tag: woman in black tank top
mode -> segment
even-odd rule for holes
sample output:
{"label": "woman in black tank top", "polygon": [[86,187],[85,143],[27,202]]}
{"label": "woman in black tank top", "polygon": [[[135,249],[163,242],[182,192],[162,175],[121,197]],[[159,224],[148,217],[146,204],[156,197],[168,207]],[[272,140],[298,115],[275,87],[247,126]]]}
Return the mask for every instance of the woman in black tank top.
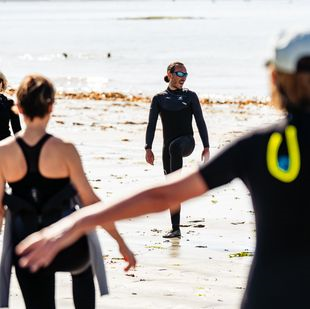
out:
{"label": "woman in black tank top", "polygon": [[[0,200],[2,201],[0,209],[0,223],[5,213],[3,205],[7,206],[10,217],[10,227],[9,236],[14,247],[28,235],[52,224],[76,210],[77,195],[83,205],[87,206],[100,201],[92,189],[85,176],[78,153],[73,145],[46,133],[46,129],[53,107],[55,91],[50,81],[40,75],[32,75],[26,77],[22,82],[17,92],[18,108],[23,115],[26,126],[25,130],[15,139],[10,139],[0,147]],[[23,268],[23,261],[13,251],[12,260],[27,309],[55,309],[55,272],[60,271],[71,272],[72,278],[74,306],[78,309],[88,309],[95,308],[95,295],[92,265],[90,259],[90,249],[88,240],[85,236],[81,236],[75,242],[56,256],[52,264],[36,272],[35,266],[29,269]],[[135,258],[124,242],[113,223],[103,226],[118,243],[120,251],[128,262],[127,270],[135,265]],[[0,290],[0,308],[6,302],[1,285]],[[6,194],[3,189],[6,181],[11,189],[11,194]],[[1,268],[8,258],[3,257]],[[44,255],[40,258],[45,259]]]}

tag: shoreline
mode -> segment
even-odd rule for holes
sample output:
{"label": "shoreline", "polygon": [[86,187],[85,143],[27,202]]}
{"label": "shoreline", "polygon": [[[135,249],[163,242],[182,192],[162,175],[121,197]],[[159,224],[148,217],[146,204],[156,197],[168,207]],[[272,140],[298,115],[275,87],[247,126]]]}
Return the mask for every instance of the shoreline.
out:
{"label": "shoreline", "polygon": [[[130,94],[122,92],[116,91],[109,91],[105,92],[95,91],[57,91],[56,96],[57,99],[83,100],[93,100],[97,101],[101,100],[110,101],[128,102],[132,102],[151,103],[152,97],[147,95],[139,94]],[[264,100],[260,99],[242,98],[228,99],[220,99],[205,97],[201,96],[199,99],[200,103],[204,105],[221,104],[229,104],[246,105],[250,104],[259,105],[263,105],[265,106],[270,104],[270,101],[267,99]],[[4,92],[13,97],[16,93],[16,89],[10,88]]]}

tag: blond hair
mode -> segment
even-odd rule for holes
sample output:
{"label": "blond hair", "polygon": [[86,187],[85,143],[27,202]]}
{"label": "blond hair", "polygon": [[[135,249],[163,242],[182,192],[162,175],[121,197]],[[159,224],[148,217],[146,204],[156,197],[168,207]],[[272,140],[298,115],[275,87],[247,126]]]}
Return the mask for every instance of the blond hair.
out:
{"label": "blond hair", "polygon": [[0,86],[0,92],[2,92],[6,90],[7,88],[8,83],[5,75],[0,71],[0,83],[2,80],[2,84]]}

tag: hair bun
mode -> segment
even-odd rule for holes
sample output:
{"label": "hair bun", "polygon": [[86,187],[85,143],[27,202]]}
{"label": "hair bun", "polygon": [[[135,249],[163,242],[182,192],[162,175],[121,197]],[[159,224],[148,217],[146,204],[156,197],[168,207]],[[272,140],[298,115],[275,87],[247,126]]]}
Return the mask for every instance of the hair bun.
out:
{"label": "hair bun", "polygon": [[170,79],[169,81],[169,78],[167,74],[164,78],[164,81],[167,83],[169,83]]}

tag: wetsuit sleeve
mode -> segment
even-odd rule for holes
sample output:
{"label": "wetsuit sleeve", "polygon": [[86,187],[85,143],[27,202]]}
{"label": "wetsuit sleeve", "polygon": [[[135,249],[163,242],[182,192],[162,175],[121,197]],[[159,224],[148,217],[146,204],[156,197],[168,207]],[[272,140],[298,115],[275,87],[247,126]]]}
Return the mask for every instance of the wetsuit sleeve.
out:
{"label": "wetsuit sleeve", "polygon": [[249,143],[247,139],[241,139],[236,142],[229,145],[205,165],[200,168],[199,172],[203,178],[209,189],[215,188],[228,183],[235,178],[240,178],[245,182],[244,174],[243,172],[247,170],[248,158],[246,154],[249,147]]}
{"label": "wetsuit sleeve", "polygon": [[207,127],[203,117],[201,106],[197,95],[198,94],[194,93],[192,95],[192,108],[195,119],[199,133],[201,139],[204,147],[205,148],[209,147],[209,141]]}
{"label": "wetsuit sleeve", "polygon": [[145,149],[151,149],[155,133],[158,116],[159,112],[158,101],[157,97],[155,96],[152,101],[149,114],[149,118],[146,133],[146,142]]}
{"label": "wetsuit sleeve", "polygon": [[21,130],[21,126],[20,122],[19,115],[15,113],[12,109],[14,102],[11,100],[9,100],[10,112],[10,120],[12,129],[14,133],[15,134]]}

